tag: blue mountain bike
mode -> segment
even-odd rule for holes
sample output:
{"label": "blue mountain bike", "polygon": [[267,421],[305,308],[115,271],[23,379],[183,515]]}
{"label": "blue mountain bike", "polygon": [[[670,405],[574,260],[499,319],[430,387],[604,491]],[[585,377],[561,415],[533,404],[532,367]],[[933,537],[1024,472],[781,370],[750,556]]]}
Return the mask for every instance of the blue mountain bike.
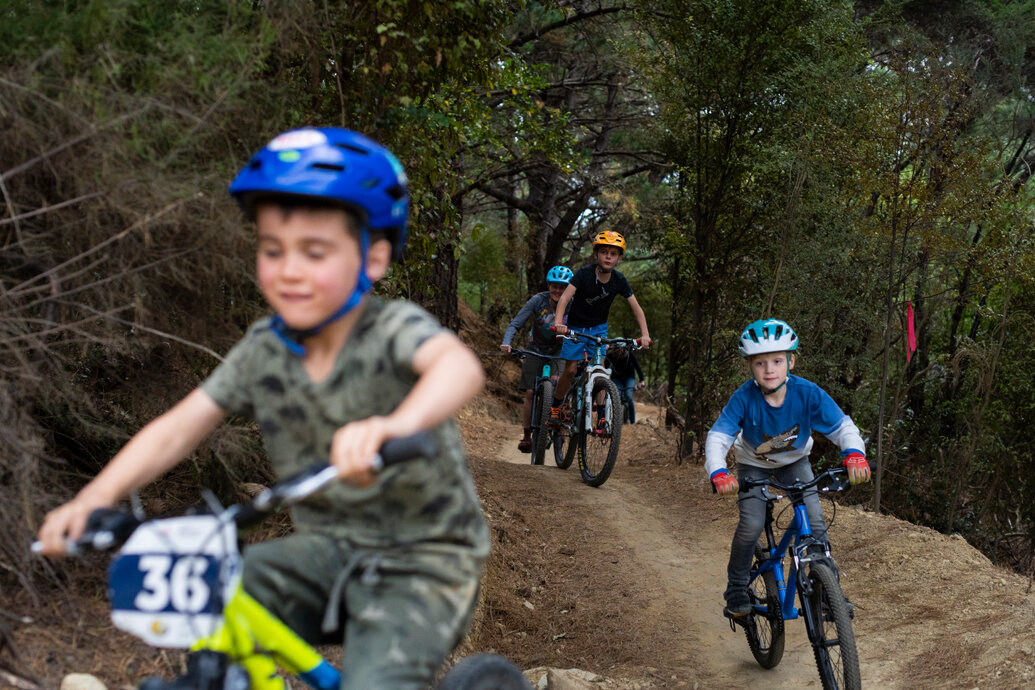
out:
{"label": "blue mountain bike", "polygon": [[[858,690],[861,686],[859,663],[852,625],[853,609],[841,590],[835,563],[827,545],[813,536],[804,500],[806,492],[829,479],[832,483],[817,490],[825,492],[845,489],[845,468],[837,467],[825,471],[810,481],[784,485],[770,478],[761,480],[745,479],[741,485],[741,493],[760,485],[766,505],[764,537],[756,546],[749,589],[753,612],[746,617],[731,619],[731,627],[743,626],[752,655],[763,668],[770,669],[779,664],[784,650],[784,621],[802,618],[813,649],[823,688],[827,690]],[[794,513],[793,521],[777,542],[774,533],[773,505],[784,496],[769,493],[770,488],[785,492],[791,502]],[[800,598],[801,608],[795,606],[795,594]]]}

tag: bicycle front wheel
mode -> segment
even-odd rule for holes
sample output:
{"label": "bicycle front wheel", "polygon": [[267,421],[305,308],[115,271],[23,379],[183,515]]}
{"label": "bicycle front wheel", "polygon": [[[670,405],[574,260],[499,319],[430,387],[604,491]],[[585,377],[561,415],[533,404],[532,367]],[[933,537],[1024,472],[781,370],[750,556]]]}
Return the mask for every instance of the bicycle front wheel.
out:
{"label": "bicycle front wheel", "polygon": [[532,433],[532,453],[531,464],[536,465],[543,465],[546,452],[551,440],[551,430],[548,426],[550,403],[553,397],[554,385],[549,379],[540,382],[537,389],[536,402],[532,412],[532,419],[535,423]]}
{"label": "bicycle front wheel", "polygon": [[[754,613],[748,617],[744,625],[746,637],[752,654],[761,667],[768,669],[774,668],[781,661],[784,650],[784,626],[777,580],[774,572],[770,570],[753,579],[748,591]],[[756,545],[752,575],[768,559],[768,555],[761,545]]]}
{"label": "bicycle front wheel", "polygon": [[604,397],[602,406],[593,414],[589,409],[583,414],[589,414],[593,423],[591,432],[581,428],[578,437],[578,447],[579,467],[584,483],[595,487],[603,484],[611,474],[617,458],[622,427],[621,415],[623,410],[617,386],[609,379],[597,379],[594,383],[591,400],[595,401],[602,392]]}
{"label": "bicycle front wheel", "polygon": [[444,676],[438,686],[438,690],[531,690],[531,686],[517,666],[505,658],[496,654],[480,653],[462,659]]}
{"label": "bicycle front wheel", "polygon": [[825,563],[812,563],[808,577],[809,593],[801,592],[805,613],[805,622],[814,653],[824,690],[857,690],[861,688],[861,681],[858,657],[848,606],[833,569]]}

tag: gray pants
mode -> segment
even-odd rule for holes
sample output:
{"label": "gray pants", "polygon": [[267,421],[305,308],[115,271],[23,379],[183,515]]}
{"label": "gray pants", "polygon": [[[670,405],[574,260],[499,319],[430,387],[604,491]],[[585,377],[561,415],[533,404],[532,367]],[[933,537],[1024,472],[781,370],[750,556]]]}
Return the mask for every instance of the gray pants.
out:
{"label": "gray pants", "polygon": [[[754,487],[749,492],[738,494],[739,521],[733,537],[728,568],[728,586],[724,596],[728,603],[745,599],[754,549],[764,529],[766,501],[762,497],[762,487]],[[771,469],[747,465],[738,465],[738,481],[742,483],[747,478],[756,479],[773,478],[781,483],[806,482],[814,478],[809,458],[805,457],[787,466]],[[823,543],[827,540],[826,528],[818,493],[813,489],[805,493],[805,503],[813,536]]]}
{"label": "gray pants", "polygon": [[[344,634],[344,649],[342,690],[425,690],[438,670],[468,630],[477,599],[482,561],[457,548],[426,546],[405,551],[359,550],[343,540],[315,534],[293,534],[288,537],[250,546],[244,552],[243,589],[311,644],[338,643]],[[324,632],[325,613],[339,619],[335,631]]]}

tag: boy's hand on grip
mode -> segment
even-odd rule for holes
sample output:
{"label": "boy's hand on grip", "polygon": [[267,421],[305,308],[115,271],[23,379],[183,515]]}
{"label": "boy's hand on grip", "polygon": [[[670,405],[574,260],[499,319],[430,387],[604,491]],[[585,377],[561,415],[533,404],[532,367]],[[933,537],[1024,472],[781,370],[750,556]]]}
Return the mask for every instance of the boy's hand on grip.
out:
{"label": "boy's hand on grip", "polygon": [[739,490],[739,485],[737,479],[725,470],[721,470],[711,477],[711,481],[716,492],[721,495],[731,495],[736,494]]}
{"label": "boy's hand on grip", "polygon": [[337,430],[332,439],[329,462],[338,468],[341,479],[354,486],[364,488],[372,486],[376,481],[372,461],[385,441],[396,435],[390,422],[386,417],[373,416],[366,419],[349,423]]}
{"label": "boy's hand on grip", "polygon": [[859,453],[851,453],[844,458],[843,465],[847,470],[850,485],[855,485],[868,482],[870,478],[871,471],[868,463],[863,455]]}

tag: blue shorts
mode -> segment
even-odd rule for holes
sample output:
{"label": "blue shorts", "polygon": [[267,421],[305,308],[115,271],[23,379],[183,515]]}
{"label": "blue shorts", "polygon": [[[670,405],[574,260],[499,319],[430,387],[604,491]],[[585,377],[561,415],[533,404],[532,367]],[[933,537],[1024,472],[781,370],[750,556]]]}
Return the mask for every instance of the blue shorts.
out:
{"label": "blue shorts", "polygon": [[[560,358],[569,361],[581,361],[585,352],[591,352],[594,346],[583,339],[575,341],[565,339],[562,344]],[[607,337],[608,333],[608,324],[604,323],[596,326],[586,327],[569,327],[569,329],[600,337]]]}

